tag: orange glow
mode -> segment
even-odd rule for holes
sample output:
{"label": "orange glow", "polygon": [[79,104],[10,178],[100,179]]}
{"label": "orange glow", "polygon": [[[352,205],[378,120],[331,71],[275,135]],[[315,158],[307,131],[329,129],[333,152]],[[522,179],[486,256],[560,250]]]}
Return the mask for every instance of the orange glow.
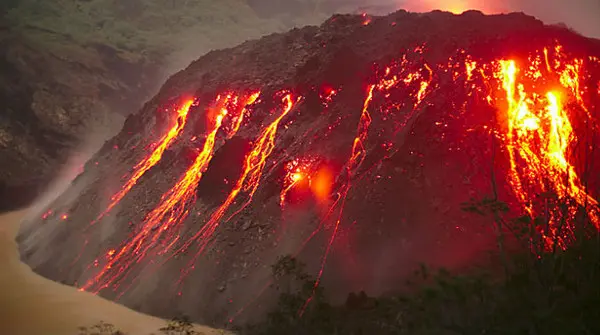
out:
{"label": "orange glow", "polygon": [[316,198],[319,202],[324,203],[328,200],[331,194],[333,183],[333,173],[328,167],[324,166],[318,170],[314,177],[312,177],[311,189]]}
{"label": "orange glow", "polygon": [[289,191],[301,181],[307,179],[310,186],[311,183],[310,171],[311,169],[311,162],[301,161],[296,159],[286,164],[285,171],[286,169],[286,174],[284,178],[283,188],[280,195],[280,205],[282,208],[285,204],[286,196]]}
{"label": "orange glow", "polygon": [[497,3],[493,3],[488,0],[421,0],[417,1],[410,1],[403,5],[407,11],[426,12],[434,10],[441,10],[450,12],[454,14],[460,14],[469,10],[479,10],[487,14],[497,13],[501,11],[502,8]]}
{"label": "orange glow", "polygon": [[255,92],[250,95],[244,102],[240,111],[235,118],[234,122],[229,132],[227,137],[230,138],[234,136],[238,131],[247,113],[247,106],[254,104],[260,95],[260,92]]}
{"label": "orange glow", "polygon": [[261,177],[268,158],[271,154],[275,146],[275,139],[280,122],[292,109],[295,103],[291,94],[286,94],[282,100],[284,107],[279,116],[266,127],[254,143],[252,149],[245,159],[242,172],[235,185],[225,201],[215,210],[208,220],[199,231],[178,250],[185,250],[193,243],[198,242],[200,246],[197,254],[191,260],[187,269],[192,269],[197,257],[202,253],[209,242],[210,238],[219,226],[222,218],[241,192],[247,192],[246,200],[230,218],[238,213],[248,206],[258,188]]}
{"label": "orange glow", "polygon": [[[95,277],[90,280],[82,287],[86,290],[98,284],[98,291],[119,281],[124,272],[146,255],[148,251],[158,243],[163,234],[183,221],[189,213],[187,206],[196,199],[196,189],[208,164],[212,158],[216,135],[222,124],[223,119],[227,113],[227,109],[221,104],[220,113],[216,115],[212,131],[207,136],[203,148],[191,166],[173,188],[168,191],[162,196],[159,204],[148,214],[140,225],[141,229],[114,255]],[[118,264],[119,268],[114,274],[110,270]]]}
{"label": "orange glow", "polygon": [[[502,87],[505,93],[507,105],[506,112],[507,122],[506,143],[510,160],[509,180],[515,193],[530,215],[536,215],[532,202],[534,196],[531,192],[532,187],[538,192],[551,191],[561,198],[569,197],[575,200],[579,206],[587,208],[593,223],[600,228],[600,218],[593,207],[598,205],[597,201],[585,192],[575,168],[569,160],[569,153],[572,141],[576,138],[559,90],[550,90],[544,93],[528,92],[526,78],[542,78],[541,69],[533,66],[525,70],[518,69],[515,60],[504,60],[499,62],[499,76],[502,80]],[[556,73],[563,87],[571,91],[576,101],[583,104],[578,82],[578,71],[580,63],[577,59],[568,64],[563,64],[565,69]],[[565,246],[564,236],[556,236],[559,223],[557,217],[549,217],[549,229],[543,233],[550,248],[556,240],[561,247]],[[549,64],[548,50],[544,50],[545,71],[561,68],[561,63]],[[569,215],[573,216],[576,209],[572,208]],[[563,55],[559,53],[558,58]]]}
{"label": "orange glow", "polygon": [[183,103],[177,111],[174,124],[167,134],[162,137],[151,154],[146,157],[135,166],[133,174],[129,178],[128,180],[118,192],[112,196],[109,204],[105,210],[91,223],[92,225],[98,222],[112,210],[137,183],[140,178],[151,168],[157,164],[161,159],[166,149],[170,147],[170,146],[183,130],[186,124],[188,112],[195,101],[190,99]]}

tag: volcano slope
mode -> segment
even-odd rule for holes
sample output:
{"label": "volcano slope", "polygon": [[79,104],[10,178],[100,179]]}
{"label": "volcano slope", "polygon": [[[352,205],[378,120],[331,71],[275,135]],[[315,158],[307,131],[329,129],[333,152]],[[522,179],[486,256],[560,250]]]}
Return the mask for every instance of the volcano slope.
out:
{"label": "volcano slope", "polygon": [[23,260],[43,276],[97,293],[144,312],[162,316],[187,314],[195,321],[220,325],[242,309],[236,321],[259,317],[274,299],[274,290],[269,287],[271,266],[281,254],[297,255],[335,299],[360,289],[376,295],[394,289],[420,262],[457,269],[479,260],[494,238],[491,219],[474,217],[460,209],[468,200],[496,197],[506,202],[514,215],[539,215],[550,198],[570,199],[566,213],[550,213],[548,224],[536,230],[552,244],[567,247],[572,236],[557,233],[556,225],[569,221],[578,210],[584,210],[598,224],[597,201],[597,158],[592,144],[598,140],[597,119],[600,44],[562,28],[548,26],[523,14],[487,16],[473,10],[458,16],[441,12],[417,14],[400,11],[384,17],[335,15],[319,27],[308,27],[251,41],[234,48],[209,53],[169,79],[155,97],[125,122],[124,128],[95,155],[69,189],[51,205],[38,221],[25,223],[18,238]]}

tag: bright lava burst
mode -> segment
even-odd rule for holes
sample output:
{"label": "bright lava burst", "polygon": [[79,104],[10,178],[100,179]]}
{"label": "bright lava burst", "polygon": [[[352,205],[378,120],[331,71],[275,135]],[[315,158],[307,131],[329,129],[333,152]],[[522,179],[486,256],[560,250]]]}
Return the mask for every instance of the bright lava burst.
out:
{"label": "bright lava burst", "polygon": [[[514,60],[500,60],[499,76],[502,80],[502,86],[506,95],[507,106],[506,111],[507,120],[506,143],[510,159],[510,169],[509,180],[515,193],[532,217],[538,214],[533,206],[535,193],[552,192],[560,198],[569,198],[574,200],[578,206],[587,208],[592,221],[599,229],[600,219],[597,209],[598,202],[585,191],[574,165],[570,161],[570,151],[576,139],[566,106],[569,93],[587,114],[579,86],[579,73],[582,60],[576,59],[569,63],[557,62],[552,65],[548,59],[548,50],[544,49],[544,66],[532,66],[525,70],[519,69]],[[550,247],[556,240],[563,248],[570,227],[566,226],[562,232],[558,232],[559,220],[558,213],[551,213],[549,218],[549,228],[543,233]],[[541,93],[528,91],[527,83],[531,89],[538,79],[553,75],[557,76],[562,87],[556,87]],[[569,211],[567,221],[573,221],[576,210],[573,206]],[[519,83],[519,74],[523,81]]]}

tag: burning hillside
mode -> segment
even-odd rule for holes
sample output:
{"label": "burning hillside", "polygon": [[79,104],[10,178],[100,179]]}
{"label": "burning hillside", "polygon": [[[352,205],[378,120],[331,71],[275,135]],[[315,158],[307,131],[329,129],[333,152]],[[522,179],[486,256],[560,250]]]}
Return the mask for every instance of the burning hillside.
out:
{"label": "burning hillside", "polygon": [[[260,306],[269,301],[269,267],[279,255],[291,253],[306,261],[322,285],[332,287],[334,295],[362,289],[375,294],[391,289],[420,262],[457,268],[475,260],[494,237],[486,218],[477,219],[461,211],[461,203],[491,195],[508,203],[513,215],[547,216],[548,223],[535,229],[551,246],[567,247],[573,236],[567,228],[578,214],[586,213],[600,227],[598,204],[597,154],[592,150],[599,137],[596,111],[600,96],[600,44],[560,28],[550,27],[522,14],[486,16],[478,12],[413,14],[400,11],[385,17],[335,16],[319,27],[308,27],[247,42],[235,48],[209,53],[167,81],[158,95],[127,120],[122,131],[102,148],[72,185],[37,222],[30,223],[19,235],[23,259],[42,275],[112,298],[145,312],[164,316],[181,312],[203,322],[220,323],[252,303],[245,315],[260,314]],[[547,202],[562,198],[569,206],[559,213],[547,212]]]}

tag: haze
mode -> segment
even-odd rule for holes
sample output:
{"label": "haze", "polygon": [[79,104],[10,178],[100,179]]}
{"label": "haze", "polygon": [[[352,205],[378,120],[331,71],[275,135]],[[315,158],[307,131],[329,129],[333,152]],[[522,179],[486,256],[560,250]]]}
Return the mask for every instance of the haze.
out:
{"label": "haze", "polygon": [[[575,0],[571,1],[561,0],[510,0],[506,1],[490,0],[397,0],[398,8],[403,8],[410,11],[429,11],[435,9],[439,9],[451,11],[455,13],[460,13],[465,10],[470,9],[478,9],[487,14],[513,12],[523,12],[527,14],[532,15],[545,22],[550,24],[559,23],[564,23],[578,32],[584,35],[591,37],[600,38],[600,20],[597,19],[600,14],[600,0]],[[389,3],[389,1],[370,1],[374,4]]]}

